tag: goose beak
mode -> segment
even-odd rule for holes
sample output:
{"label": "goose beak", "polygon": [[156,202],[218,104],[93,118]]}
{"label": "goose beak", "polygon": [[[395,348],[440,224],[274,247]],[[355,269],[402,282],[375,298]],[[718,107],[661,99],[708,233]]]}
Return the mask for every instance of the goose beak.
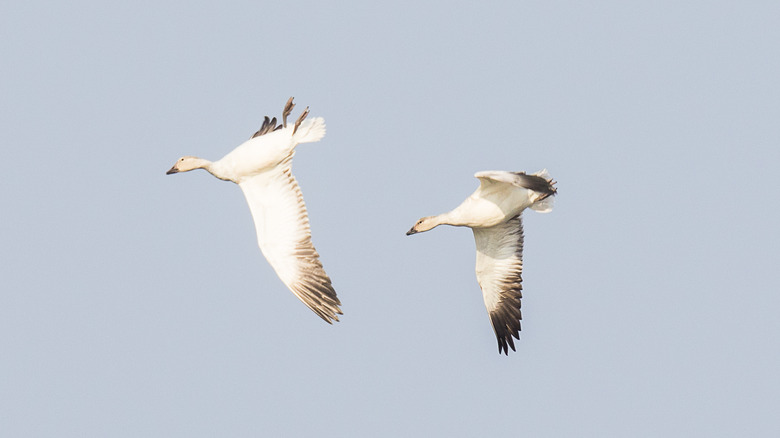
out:
{"label": "goose beak", "polygon": [[178,173],[179,171],[176,166],[175,164],[171,169],[166,172],[167,175]]}
{"label": "goose beak", "polygon": [[412,235],[417,233],[418,231],[413,228],[415,227],[412,227],[406,234],[407,236]]}

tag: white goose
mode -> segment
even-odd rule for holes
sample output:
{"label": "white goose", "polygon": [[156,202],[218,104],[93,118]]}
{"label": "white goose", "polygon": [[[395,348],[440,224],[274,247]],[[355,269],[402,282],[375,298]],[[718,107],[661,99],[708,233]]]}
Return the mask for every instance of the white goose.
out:
{"label": "white goose", "polygon": [[262,127],[248,140],[216,162],[189,156],[180,158],[167,174],[203,169],[220,179],[237,183],[247,199],[255,225],[260,249],[283,283],[305,304],[326,322],[338,321],[337,314],[342,314],[338,297],[319,259],[319,255],[312,244],[308,217],[301,191],[291,172],[292,160],[297,144],[318,141],[326,134],[324,119],[318,117],[303,123],[309,111],[308,106],[292,127],[287,127],[287,118],[295,105],[292,96],[285,105],[282,124],[278,126],[276,118],[270,119],[266,115]]}
{"label": "white goose", "polygon": [[552,198],[558,192],[545,169],[529,176],[523,172],[484,171],[474,174],[480,181],[480,187],[454,210],[440,215],[421,218],[406,234],[410,235],[430,230],[439,225],[465,226],[472,228],[476,243],[476,274],[498,343],[499,353],[503,352],[508,355],[508,346],[515,350],[513,337],[519,340],[521,314],[523,229],[521,214],[527,208],[546,213],[552,210]]}

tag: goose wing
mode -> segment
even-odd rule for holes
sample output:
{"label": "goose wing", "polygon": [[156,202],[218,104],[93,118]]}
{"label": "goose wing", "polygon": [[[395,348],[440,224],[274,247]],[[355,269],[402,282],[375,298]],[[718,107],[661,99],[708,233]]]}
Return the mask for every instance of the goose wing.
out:
{"label": "goose wing", "polygon": [[283,283],[306,305],[326,322],[338,321],[338,314],[342,314],[339,300],[328,276],[325,272],[319,259],[319,255],[312,244],[308,217],[301,190],[291,172],[292,153],[285,161],[272,169],[243,179],[239,184],[247,200],[254,220],[260,249]]}
{"label": "goose wing", "polygon": [[499,353],[508,354],[508,348],[515,350],[513,337],[519,340],[521,314],[523,229],[521,216],[518,215],[506,222],[489,228],[473,228],[477,248],[476,265],[476,275],[483,293],[483,297],[498,343]]}
{"label": "goose wing", "polygon": [[554,186],[555,182],[550,179],[546,170],[541,171],[530,175],[523,172],[493,171],[484,171],[476,173],[475,177],[480,179],[481,187],[487,185],[498,183],[502,183],[509,184],[531,190],[539,193],[545,197],[556,194],[556,190]]}

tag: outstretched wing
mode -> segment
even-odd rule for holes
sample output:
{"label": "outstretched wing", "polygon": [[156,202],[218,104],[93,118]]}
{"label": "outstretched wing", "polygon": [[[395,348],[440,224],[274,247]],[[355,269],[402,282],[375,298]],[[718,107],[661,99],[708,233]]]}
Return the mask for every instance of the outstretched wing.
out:
{"label": "outstretched wing", "polygon": [[523,233],[521,216],[518,215],[506,222],[489,228],[473,228],[477,248],[476,265],[476,275],[483,293],[483,297],[498,343],[499,353],[508,354],[508,348],[515,350],[513,337],[519,340],[519,332],[521,328],[522,268]]}
{"label": "outstretched wing", "polygon": [[291,173],[292,153],[285,161],[273,169],[244,179],[239,184],[247,200],[255,223],[259,247],[266,258],[284,284],[305,304],[326,322],[338,321],[337,314],[342,314],[339,300],[328,276],[325,272],[319,259],[319,255],[312,244],[308,217],[302,194],[296,180]]}

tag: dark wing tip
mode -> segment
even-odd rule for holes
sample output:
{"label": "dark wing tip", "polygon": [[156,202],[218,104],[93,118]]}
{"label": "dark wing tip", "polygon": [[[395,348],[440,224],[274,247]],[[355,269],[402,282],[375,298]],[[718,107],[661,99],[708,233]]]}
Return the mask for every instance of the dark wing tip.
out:
{"label": "dark wing tip", "polygon": [[553,196],[557,193],[557,188],[555,187],[556,181],[551,179],[549,180],[541,176],[535,175],[529,175],[524,172],[513,172],[516,177],[517,185],[542,194],[546,197]]}
{"label": "dark wing tip", "polygon": [[302,278],[290,287],[293,292],[305,305],[322,319],[330,324],[334,321],[339,322],[338,315],[344,315],[340,308],[341,303],[332,285],[330,280],[324,272],[319,275],[313,275]]}
{"label": "dark wing tip", "polygon": [[281,128],[281,125],[277,126],[277,120],[275,117],[272,119],[265,115],[263,123],[260,129],[254,133],[250,139],[267,134]]}
{"label": "dark wing tip", "polygon": [[512,336],[504,338],[498,338],[498,344],[499,354],[504,353],[508,357],[508,346],[511,347],[512,351],[516,351]]}
{"label": "dark wing tip", "polygon": [[496,308],[490,314],[491,322],[498,342],[499,354],[504,353],[508,355],[509,348],[516,352],[514,339],[520,340],[521,322],[522,318],[521,307],[521,292],[518,288],[511,296],[504,297]]}
{"label": "dark wing tip", "polygon": [[503,351],[507,356],[509,347],[516,352],[516,348],[514,343],[514,339],[520,340],[520,319],[501,325],[496,324],[502,324],[494,320],[494,329],[498,345],[499,353],[500,355]]}
{"label": "dark wing tip", "polygon": [[294,102],[293,104],[294,97],[291,96],[286,103],[283,110],[283,122],[282,126],[285,127],[287,126],[287,118],[291,113],[293,109],[295,106]]}

